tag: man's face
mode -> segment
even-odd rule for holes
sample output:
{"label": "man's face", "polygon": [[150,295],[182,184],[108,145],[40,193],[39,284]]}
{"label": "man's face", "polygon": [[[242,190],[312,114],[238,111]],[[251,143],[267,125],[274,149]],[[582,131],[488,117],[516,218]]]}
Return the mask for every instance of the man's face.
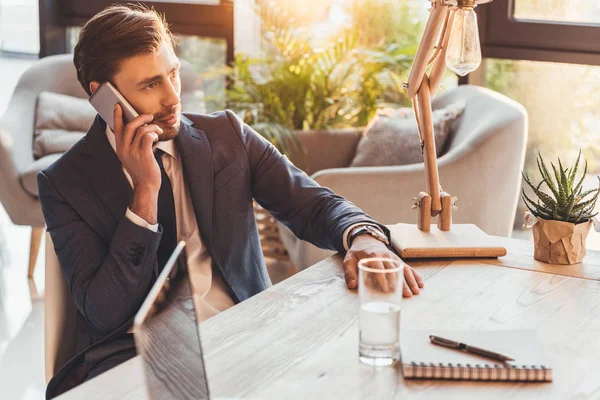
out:
{"label": "man's face", "polygon": [[159,141],[165,141],[170,140],[177,136],[180,124],[180,116],[181,106],[180,101],[181,83],[179,74],[181,64],[169,43],[164,43],[156,54],[151,53],[136,55],[121,61],[118,71],[113,78],[112,82],[121,93],[139,114],[153,114],[154,118],[151,123],[157,125],[163,130],[163,134],[159,136]]}

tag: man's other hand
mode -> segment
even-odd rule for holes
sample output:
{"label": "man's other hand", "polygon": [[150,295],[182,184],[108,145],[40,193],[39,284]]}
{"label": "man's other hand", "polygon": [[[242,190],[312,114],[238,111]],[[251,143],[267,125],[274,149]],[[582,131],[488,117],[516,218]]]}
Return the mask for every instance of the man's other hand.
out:
{"label": "man's other hand", "polygon": [[[354,240],[351,247],[347,253],[344,260],[343,265],[346,283],[349,289],[356,289],[358,284],[358,263],[360,259],[377,257],[384,258],[388,258],[396,260],[401,259],[389,249],[380,241],[368,235],[359,235]],[[420,289],[424,287],[424,283],[421,277],[412,267],[405,265],[404,270],[404,276],[403,297],[410,297],[420,293]]]}

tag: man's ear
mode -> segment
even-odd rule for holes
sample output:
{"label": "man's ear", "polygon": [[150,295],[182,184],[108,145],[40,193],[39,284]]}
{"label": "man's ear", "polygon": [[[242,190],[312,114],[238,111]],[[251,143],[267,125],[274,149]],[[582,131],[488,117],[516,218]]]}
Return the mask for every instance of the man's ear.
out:
{"label": "man's ear", "polygon": [[100,83],[96,81],[91,81],[89,84],[89,88],[92,94],[94,94],[96,90],[97,90],[100,85]]}

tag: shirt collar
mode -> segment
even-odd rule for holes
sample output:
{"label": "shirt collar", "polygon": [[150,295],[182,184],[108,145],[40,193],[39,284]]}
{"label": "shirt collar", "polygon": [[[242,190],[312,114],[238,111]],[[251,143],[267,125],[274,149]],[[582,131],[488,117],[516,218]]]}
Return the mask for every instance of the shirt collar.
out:
{"label": "shirt collar", "polygon": [[[178,153],[175,145],[172,139],[168,141],[162,141],[155,145],[153,149],[160,149],[172,157],[176,159],[178,158]],[[109,142],[114,151],[116,152],[116,140],[115,135],[111,128],[107,124],[106,129],[106,134]]]}

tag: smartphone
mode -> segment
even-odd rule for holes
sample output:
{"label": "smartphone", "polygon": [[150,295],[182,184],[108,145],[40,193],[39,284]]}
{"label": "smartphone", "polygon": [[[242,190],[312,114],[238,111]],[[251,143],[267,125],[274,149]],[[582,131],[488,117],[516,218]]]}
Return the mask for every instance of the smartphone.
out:
{"label": "smartphone", "polygon": [[92,95],[89,100],[98,113],[114,132],[114,104],[120,104],[123,112],[123,121],[124,125],[130,122],[139,115],[116,88],[110,83],[110,82],[106,82],[101,84],[98,88]]}

